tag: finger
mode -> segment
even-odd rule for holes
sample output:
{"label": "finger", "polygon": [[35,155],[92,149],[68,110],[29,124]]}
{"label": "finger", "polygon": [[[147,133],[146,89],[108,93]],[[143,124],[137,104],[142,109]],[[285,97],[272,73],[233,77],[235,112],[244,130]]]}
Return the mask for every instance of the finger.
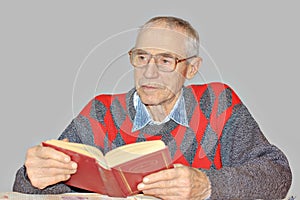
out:
{"label": "finger", "polygon": [[64,181],[68,180],[71,176],[69,175],[55,175],[57,176],[45,177],[41,177],[43,178],[39,177],[30,179],[32,185],[35,187],[40,188],[38,189],[43,189],[48,186],[51,185]]}
{"label": "finger", "polygon": [[177,177],[178,177],[178,172],[177,174],[175,168],[172,169],[168,169],[157,172],[144,177],[143,179],[143,183],[148,184],[154,183],[160,181],[164,181],[171,180]]}
{"label": "finger", "polygon": [[156,196],[159,198],[165,200],[172,200],[176,199],[185,200],[192,200],[189,198],[184,198],[179,196],[169,195],[171,196],[167,195],[169,196],[161,195],[160,196]]}
{"label": "finger", "polygon": [[56,160],[48,159],[27,159],[25,162],[25,166],[28,168],[56,168],[72,170],[77,169],[77,163],[73,161],[71,161],[68,163],[64,163]]}
{"label": "finger", "polygon": [[194,193],[189,190],[182,188],[169,188],[167,189],[157,189],[145,190],[142,192],[146,195],[149,195],[159,197],[160,199],[169,200],[177,199],[184,200],[189,200],[208,199],[211,193],[212,192],[208,190],[204,191],[200,191],[198,190],[194,192]]}
{"label": "finger", "polygon": [[176,196],[172,195],[169,196],[168,194],[168,196],[162,195],[158,196],[157,197],[164,200],[172,200],[176,199],[185,200],[193,200],[189,198],[184,198],[180,196]]}
{"label": "finger", "polygon": [[68,138],[64,138],[63,140],[62,138],[62,141],[67,142],[69,142],[69,139]]}
{"label": "finger", "polygon": [[27,170],[27,174],[30,181],[31,181],[32,185],[41,189],[47,186],[69,179],[72,174],[76,173],[76,169],[71,170],[58,168],[28,168]]}
{"label": "finger", "polygon": [[171,179],[173,180],[159,181],[152,183],[142,183],[138,184],[138,189],[140,190],[142,190],[159,189],[178,188],[186,188],[186,190],[189,186],[190,185],[188,180],[186,179]]}
{"label": "finger", "polygon": [[[190,192],[190,190],[186,187],[170,187],[168,188],[156,188],[143,190],[143,193],[149,195],[157,196],[162,197],[172,196],[176,196],[177,198],[173,198],[174,199],[183,199],[189,196]],[[180,195],[180,198],[178,198],[179,197]],[[164,197],[163,199],[165,199]]]}
{"label": "finger", "polygon": [[51,159],[56,160],[60,162],[67,163],[71,161],[71,160],[70,156],[67,155],[50,147],[48,147],[38,146],[37,148],[32,151],[36,151],[32,153],[34,154],[35,152],[35,156],[37,156],[43,159]]}
{"label": "finger", "polygon": [[72,170],[67,169],[55,168],[39,168],[35,170],[28,170],[27,173],[29,176],[37,178],[43,178],[55,176],[62,175],[70,175],[76,173],[76,169],[70,169]]}
{"label": "finger", "polygon": [[[147,196],[152,196],[156,197],[160,199],[167,200],[172,200],[177,199],[184,200],[186,199],[181,196],[177,196],[173,194],[174,195],[166,195],[158,194],[153,191],[154,192],[149,192],[151,191],[147,192],[146,191],[142,193]],[[190,200],[192,199],[187,199]]]}

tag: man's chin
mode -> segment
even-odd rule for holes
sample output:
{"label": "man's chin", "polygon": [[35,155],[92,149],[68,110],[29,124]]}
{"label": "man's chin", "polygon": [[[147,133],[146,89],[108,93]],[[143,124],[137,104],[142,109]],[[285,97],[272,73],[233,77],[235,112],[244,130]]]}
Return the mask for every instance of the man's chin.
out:
{"label": "man's chin", "polygon": [[160,103],[156,97],[155,99],[149,98],[141,98],[142,103],[147,106],[151,106],[160,105],[158,104]]}
{"label": "man's chin", "polygon": [[147,106],[152,106],[159,105],[165,100],[161,99],[164,98],[165,94],[164,96],[165,91],[162,91],[158,89],[157,90],[153,90],[149,89],[150,90],[145,90],[140,88],[137,92],[143,104],[145,104]]}
{"label": "man's chin", "polygon": [[158,95],[158,90],[156,89],[147,89],[142,87],[138,89],[137,92],[139,95],[141,99],[145,100],[149,99],[154,98]]}

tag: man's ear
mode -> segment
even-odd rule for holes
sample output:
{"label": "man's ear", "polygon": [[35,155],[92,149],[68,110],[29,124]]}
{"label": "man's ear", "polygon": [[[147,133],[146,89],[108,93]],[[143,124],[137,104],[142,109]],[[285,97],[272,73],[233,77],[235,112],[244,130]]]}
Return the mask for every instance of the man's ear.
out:
{"label": "man's ear", "polygon": [[193,58],[190,62],[187,67],[186,75],[186,79],[190,80],[191,79],[195,76],[199,69],[202,63],[202,58],[200,57],[195,57],[197,58]]}

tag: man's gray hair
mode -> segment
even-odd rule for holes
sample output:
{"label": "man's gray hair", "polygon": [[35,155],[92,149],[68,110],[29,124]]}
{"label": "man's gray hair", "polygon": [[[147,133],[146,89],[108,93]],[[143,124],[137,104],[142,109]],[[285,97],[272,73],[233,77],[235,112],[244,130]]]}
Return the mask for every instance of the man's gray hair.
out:
{"label": "man's gray hair", "polygon": [[187,57],[197,55],[198,57],[199,53],[199,36],[197,31],[192,27],[190,23],[182,19],[176,17],[170,16],[159,16],[157,17],[152,18],[144,24],[141,28],[142,31],[142,29],[151,27],[153,25],[162,24],[168,28],[172,30],[180,31],[181,32],[187,36],[186,45],[186,51]]}

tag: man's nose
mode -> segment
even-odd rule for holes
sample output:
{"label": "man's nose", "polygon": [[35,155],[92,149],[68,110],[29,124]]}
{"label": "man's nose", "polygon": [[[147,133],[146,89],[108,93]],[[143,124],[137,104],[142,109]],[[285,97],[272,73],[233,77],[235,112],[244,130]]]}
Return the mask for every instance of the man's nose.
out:
{"label": "man's nose", "polygon": [[147,66],[145,66],[145,70],[144,75],[146,78],[157,78],[159,73],[158,67],[157,66],[155,62],[155,59],[152,57],[149,62]]}

